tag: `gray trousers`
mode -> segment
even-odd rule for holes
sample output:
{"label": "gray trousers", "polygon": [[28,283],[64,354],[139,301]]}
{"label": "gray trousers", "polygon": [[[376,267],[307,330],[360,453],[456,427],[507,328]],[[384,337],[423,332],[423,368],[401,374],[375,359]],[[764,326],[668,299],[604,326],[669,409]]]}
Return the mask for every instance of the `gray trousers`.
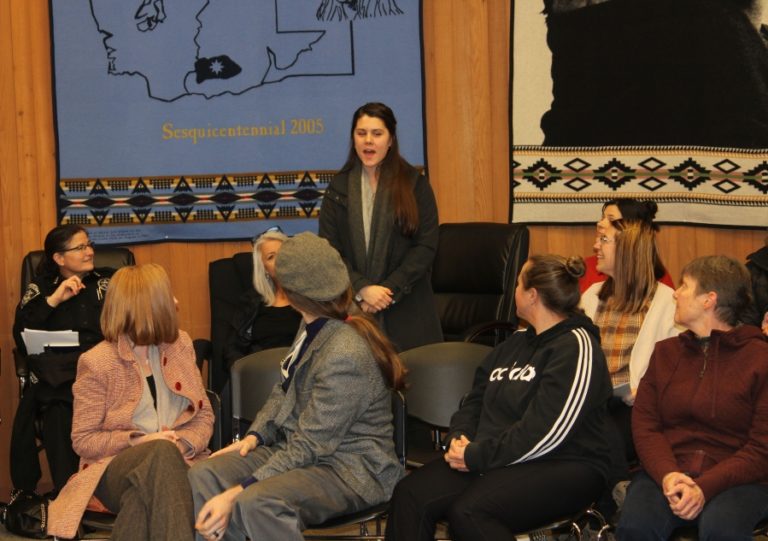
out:
{"label": "gray trousers", "polygon": [[111,461],[100,481],[95,493],[107,508],[117,513],[111,536],[112,541],[131,540],[150,540],[154,541],[173,540],[192,540],[194,536],[194,522],[192,497],[187,477],[188,467],[176,446],[168,441],[151,441],[122,451]]}
{"label": "gray trousers", "polygon": [[[307,527],[321,523],[329,518],[369,507],[361,497],[351,490],[330,467],[322,465],[310,465],[289,471],[253,484],[240,493],[236,499],[223,541],[241,541],[247,537],[253,541],[303,541],[301,531]],[[236,451],[199,462],[190,469],[188,473],[193,494],[196,515],[208,499],[243,481],[268,460],[272,453],[270,447],[259,447],[243,458]],[[204,539],[198,535],[197,540]]]}

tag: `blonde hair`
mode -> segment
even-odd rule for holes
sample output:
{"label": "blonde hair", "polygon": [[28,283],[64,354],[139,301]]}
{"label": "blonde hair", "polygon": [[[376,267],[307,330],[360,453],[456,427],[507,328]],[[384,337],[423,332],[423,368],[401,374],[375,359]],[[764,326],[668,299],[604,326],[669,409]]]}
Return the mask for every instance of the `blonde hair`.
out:
{"label": "blonde hair", "polygon": [[100,319],[101,328],[106,341],[116,343],[120,335],[126,335],[135,345],[156,345],[175,342],[179,337],[178,322],[175,300],[172,292],[168,275],[161,265],[149,263],[142,265],[123,267],[114,274],[110,281]]}
{"label": "blonde hair", "polygon": [[285,289],[286,295],[292,306],[296,309],[318,317],[331,318],[341,320],[352,327],[367,343],[377,363],[388,386],[394,390],[405,389],[405,376],[407,371],[389,339],[385,336],[371,317],[359,310],[352,301],[353,297],[352,289],[348,288],[338,297],[329,301],[316,301],[294,292]]}
{"label": "blonde hair", "polygon": [[657,286],[657,278],[655,272],[655,264],[658,257],[653,226],[643,222],[626,222],[622,220],[616,220],[612,224],[617,230],[614,240],[616,244],[614,271],[613,276],[606,280],[599,293],[599,298],[607,303],[614,310],[630,313],[639,313],[654,296]]}
{"label": "blonde hair", "polygon": [[255,240],[253,248],[253,286],[262,298],[266,306],[272,306],[275,301],[276,287],[273,280],[268,274],[264,265],[261,253],[261,247],[266,241],[275,240],[282,243],[289,237],[280,231],[266,231]]}

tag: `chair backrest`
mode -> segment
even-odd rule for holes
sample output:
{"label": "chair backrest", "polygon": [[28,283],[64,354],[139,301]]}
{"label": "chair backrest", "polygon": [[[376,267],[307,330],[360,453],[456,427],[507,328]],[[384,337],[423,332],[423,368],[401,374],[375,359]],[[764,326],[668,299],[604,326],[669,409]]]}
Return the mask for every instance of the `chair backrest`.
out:
{"label": "chair backrest", "polygon": [[288,352],[289,347],[281,347],[259,351],[237,360],[233,365],[230,372],[232,396],[232,424],[233,436],[240,438],[240,422],[250,423],[264,404],[269,396],[275,384],[280,381],[280,363]]}
{"label": "chair backrest", "polygon": [[252,289],[253,261],[251,252],[240,252],[231,257],[220,259],[209,263],[209,282],[211,325],[211,359],[209,359],[209,386],[214,389],[220,390],[227,378],[226,369],[223,360],[223,352],[227,342],[231,321],[244,294]]}
{"label": "chair backrest", "polygon": [[446,341],[463,339],[464,332],[472,326],[495,320],[517,324],[514,294],[517,277],[528,256],[529,238],[528,228],[522,224],[477,223],[441,223],[439,230],[439,243],[432,271],[432,283],[441,324]]}
{"label": "chair backrest", "polygon": [[461,399],[472,387],[475,370],[492,349],[488,345],[466,342],[444,342],[421,346],[401,353],[401,358],[408,371],[407,379],[409,386],[407,390],[408,414],[417,418],[432,426],[444,428],[449,426],[452,414],[458,409]]}
{"label": "chair backrest", "polygon": [[[123,247],[102,246],[97,246],[94,253],[94,265],[96,268],[105,267],[116,269],[135,264],[135,259],[133,254],[130,249]],[[41,250],[29,252],[24,258],[22,262],[21,273],[21,283],[20,298],[23,297],[25,291],[30,282],[37,276],[40,263],[45,259],[45,252]]]}
{"label": "chair backrest", "polygon": [[221,449],[223,441],[221,416],[222,414],[221,400],[218,394],[211,390],[206,390],[206,393],[212,408],[214,415],[214,421],[213,432],[209,444],[209,449],[214,452]]}

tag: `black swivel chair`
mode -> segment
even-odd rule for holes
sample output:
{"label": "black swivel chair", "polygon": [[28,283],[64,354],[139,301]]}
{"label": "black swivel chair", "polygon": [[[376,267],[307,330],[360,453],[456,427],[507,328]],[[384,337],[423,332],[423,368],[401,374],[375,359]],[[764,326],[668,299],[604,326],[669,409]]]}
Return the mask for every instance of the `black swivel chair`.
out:
{"label": "black swivel chair", "polygon": [[[134,254],[127,248],[121,247],[96,247],[94,263],[95,268],[106,267],[116,269],[135,264]],[[44,251],[32,251],[27,254],[22,261],[20,298],[22,298],[29,284],[38,274],[38,269],[45,256]],[[14,348],[13,353],[17,377],[19,381],[20,396],[24,391],[29,383],[30,375],[27,356]]]}
{"label": "black swivel chair", "polygon": [[445,341],[479,341],[493,345],[500,343],[518,326],[514,298],[517,276],[528,257],[529,243],[529,233],[525,225],[475,222],[477,223],[443,223],[439,229],[439,243],[433,266],[431,279]]}
{"label": "black swivel chair", "polygon": [[230,369],[226,365],[224,358],[224,350],[230,336],[233,318],[246,293],[255,293],[252,282],[253,268],[252,252],[240,252],[232,256],[213,261],[209,265],[209,287],[211,320],[210,327],[210,339],[195,339],[194,343],[199,365],[202,369],[203,361],[208,360],[208,388],[221,396],[221,433],[225,440],[222,444],[227,444],[232,434],[236,432],[237,427],[232,425],[232,393],[230,381]]}

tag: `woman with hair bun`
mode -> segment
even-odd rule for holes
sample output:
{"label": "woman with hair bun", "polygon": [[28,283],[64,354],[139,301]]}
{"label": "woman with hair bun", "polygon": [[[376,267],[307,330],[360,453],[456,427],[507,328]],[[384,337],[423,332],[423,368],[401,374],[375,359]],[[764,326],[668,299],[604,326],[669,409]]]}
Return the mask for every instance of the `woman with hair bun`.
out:
{"label": "woman with hair bun", "polygon": [[[603,235],[615,229],[612,225],[614,221],[622,220],[626,223],[640,222],[646,224],[655,232],[659,232],[659,227],[654,221],[658,208],[657,204],[653,201],[646,201],[630,198],[618,198],[607,201],[602,208],[601,219],[596,223],[597,235]],[[586,270],[584,276],[580,279],[579,286],[582,293],[595,283],[605,281],[608,277],[597,268],[597,256],[593,255],[585,258]],[[657,280],[674,289],[674,283],[671,277],[664,267],[657,251],[654,256],[654,273]]]}
{"label": "woman with hair bun", "polygon": [[599,331],[579,308],[578,278],[584,273],[583,259],[546,255],[531,257],[521,271],[515,293],[517,315],[531,323],[527,330],[517,332],[492,351],[476,371],[473,388],[457,413],[453,415],[447,436],[448,450],[443,457],[413,472],[396,486],[386,532],[388,541],[433,540],[436,521],[448,519],[454,540],[487,540],[512,539],[515,533],[535,528],[590,505],[605,488],[609,459],[606,402],[612,391],[604,356],[599,344]]}

